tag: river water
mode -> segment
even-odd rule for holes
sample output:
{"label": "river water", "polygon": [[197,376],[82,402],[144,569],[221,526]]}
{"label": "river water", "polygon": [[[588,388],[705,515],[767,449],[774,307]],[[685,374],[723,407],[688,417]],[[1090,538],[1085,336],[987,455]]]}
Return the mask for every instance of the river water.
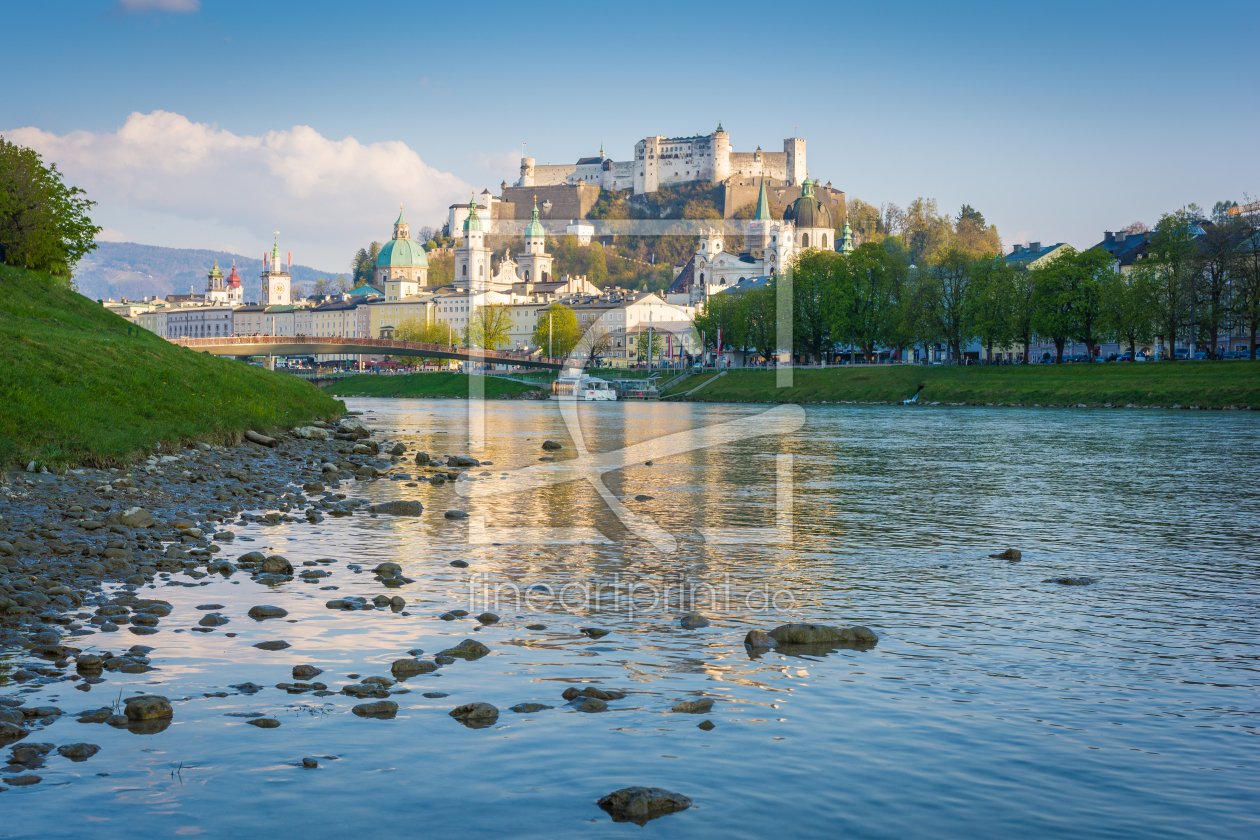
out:
{"label": "river water", "polygon": [[[604,473],[613,508],[584,479],[522,491],[503,473],[539,463],[543,439],[560,440],[559,465],[574,457],[573,437],[554,403],[486,402],[483,441],[468,441],[468,402],[350,399],[383,438],[439,454],[474,453],[494,464],[473,469],[475,481],[411,487],[397,480],[342,485],[352,498],[422,500],[421,518],[358,515],[317,524],[235,524],[235,552],[271,549],[299,562],[332,557],[331,578],[264,587],[239,574],[201,586],[142,590],[176,605],[156,636],[100,638],[102,645],[152,644],[154,672],[110,675],[88,695],[53,684],[36,696],[74,713],[140,690],[178,699],[171,727],[150,736],[62,719],[28,741],[91,741],[103,749],[86,763],[51,757],[39,785],[0,793],[0,837],[336,837],[369,830],[374,836],[634,837],[1257,837],[1257,701],[1260,424],[1252,413],[810,406],[802,422],[752,420],[757,435]],[[394,720],[356,718],[350,696],[291,695],[274,688],[297,662],[317,665],[331,690],[379,674],[412,648],[431,655],[470,637],[489,645],[492,654],[398,683]],[[591,451],[618,450],[662,435],[759,416],[765,406],[629,403],[580,405],[583,445]],[[881,637],[874,648],[748,653],[745,632],[794,621],[868,626]],[[613,824],[594,800],[626,785],[660,786],[691,796],[696,807],[646,824]],[[559,694],[588,684],[630,692],[601,714],[574,711]],[[387,594],[406,598],[404,612],[328,610],[327,598]],[[447,715],[452,707],[477,700],[500,707],[494,726],[469,729]],[[193,633],[203,603],[219,603],[232,622],[212,633]],[[369,570],[390,560],[415,582],[385,590]],[[256,603],[286,607],[289,617],[256,623],[244,615]],[[437,617],[449,609],[497,612],[499,624]],[[671,713],[677,701],[712,698],[709,714]],[[677,618],[691,608],[709,617],[710,627],[683,631]],[[274,714],[282,726],[260,730],[231,713]],[[507,708],[529,700],[555,708],[518,715]],[[1094,577],[1092,586],[1042,582],[1057,576]],[[291,649],[266,653],[252,643],[284,638]],[[1022,563],[988,558],[1010,546],[1023,551]],[[267,687],[253,696],[227,688],[247,680]],[[318,770],[299,767],[302,756],[320,756]],[[444,510],[468,511],[470,520],[443,519]],[[579,631],[592,626],[611,631],[597,640]]]}

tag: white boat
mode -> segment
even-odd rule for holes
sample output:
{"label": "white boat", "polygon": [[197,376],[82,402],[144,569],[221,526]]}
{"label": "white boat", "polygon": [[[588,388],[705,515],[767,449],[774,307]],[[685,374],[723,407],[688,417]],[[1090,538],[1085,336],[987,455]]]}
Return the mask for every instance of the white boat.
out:
{"label": "white boat", "polygon": [[552,383],[552,399],[561,400],[604,401],[617,401],[617,393],[607,380],[596,377],[590,377],[579,373],[562,375]]}

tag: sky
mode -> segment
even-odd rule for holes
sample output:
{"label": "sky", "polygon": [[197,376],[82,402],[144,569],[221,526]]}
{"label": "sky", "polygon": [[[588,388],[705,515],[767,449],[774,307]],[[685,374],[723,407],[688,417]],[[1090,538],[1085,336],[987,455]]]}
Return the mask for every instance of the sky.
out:
{"label": "sky", "polygon": [[539,163],[571,163],[600,149],[623,161],[644,136],[708,134],[721,121],[736,151],[781,151],[784,137],[804,137],[811,175],[873,205],[934,197],[944,212],[970,203],[996,225],[1004,243],[1061,241],[1088,248],[1109,231],[1186,206],[1260,195],[1260,86],[1254,58],[1260,3],[963,2],[799,3],[648,4],[520,3],[238,2],[234,0],[77,0],[69,3],[8,3],[0,14],[8,31],[44,34],[6,41],[0,136],[36,149],[99,203],[93,214],[107,240],[261,253],[275,238],[302,264],[342,272],[359,246],[389,237],[400,202],[412,227],[441,224],[449,204],[518,177],[522,149]]}

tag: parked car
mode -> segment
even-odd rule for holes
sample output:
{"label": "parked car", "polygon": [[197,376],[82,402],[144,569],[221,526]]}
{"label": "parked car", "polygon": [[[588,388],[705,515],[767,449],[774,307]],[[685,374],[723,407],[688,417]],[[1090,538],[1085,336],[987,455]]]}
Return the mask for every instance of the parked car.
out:
{"label": "parked car", "polygon": [[1205,352],[1200,351],[1194,354],[1194,360],[1207,360],[1208,356]]}
{"label": "parked car", "polygon": [[1175,350],[1174,358],[1177,360],[1186,360],[1189,355],[1188,349],[1183,348]]}
{"label": "parked car", "polygon": [[1131,352],[1125,351],[1124,353],[1120,354],[1116,357],[1116,361],[1120,361],[1125,362],[1131,361],[1133,357]]}

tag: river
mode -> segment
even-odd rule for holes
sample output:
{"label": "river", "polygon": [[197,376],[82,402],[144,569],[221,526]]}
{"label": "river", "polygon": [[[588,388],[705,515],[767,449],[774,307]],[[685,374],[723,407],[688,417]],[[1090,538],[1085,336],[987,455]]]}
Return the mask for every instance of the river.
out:
{"label": "river", "polygon": [[[421,518],[357,515],[316,524],[237,524],[229,555],[260,549],[300,562],[332,557],[331,578],[263,587],[241,574],[143,592],[175,605],[158,634],[101,641],[153,645],[153,672],[110,675],[87,696],[55,684],[39,699],[78,711],[139,690],[178,699],[171,727],[150,736],[64,718],[29,741],[91,740],[103,749],[86,763],[50,762],[41,785],[0,793],[1,837],[331,837],[367,831],[379,836],[631,837],[1096,838],[1257,837],[1257,699],[1260,419],[1251,413],[820,406],[749,423],[767,407],[668,403],[586,404],[577,408],[586,449],[609,452],[675,432],[745,420],[739,439],[603,473],[612,508],[587,478],[521,490],[509,472],[528,465],[535,474],[574,458],[574,438],[554,403],[485,402],[484,440],[469,442],[467,401],[347,400],[384,439],[437,454],[474,454],[493,463],[442,487],[396,479],[342,485],[351,498],[421,500]],[[393,685],[400,712],[389,721],[355,717],[348,696],[291,695],[274,688],[297,662],[316,665],[332,691],[388,669],[417,647],[427,657],[471,637],[492,652]],[[870,648],[749,653],[744,634],[794,621],[870,627],[880,640]],[[594,800],[626,785],[656,785],[691,796],[696,807],[639,826],[611,823]],[[601,713],[576,712],[559,694],[588,684],[629,692]],[[501,709],[495,725],[470,729],[447,715],[453,706],[477,700]],[[328,598],[403,596],[405,610],[328,610]],[[386,590],[369,570],[394,561],[413,582]],[[207,602],[232,620],[212,633],[191,633]],[[281,605],[290,615],[257,623],[244,615],[253,604]],[[708,714],[671,713],[676,702],[712,698]],[[281,727],[260,730],[235,713],[275,715]],[[712,621],[694,632],[678,625],[691,608]],[[292,648],[268,653],[252,643],[283,638]],[[555,707],[525,714],[507,710],[522,701]],[[1043,582],[1061,576],[1094,578],[1089,586]],[[1020,563],[988,557],[1009,547],[1023,552]],[[489,609],[502,619],[484,628],[472,616]],[[254,695],[227,688],[248,681],[267,687]],[[438,617],[452,608],[472,613],[451,622]]]}

